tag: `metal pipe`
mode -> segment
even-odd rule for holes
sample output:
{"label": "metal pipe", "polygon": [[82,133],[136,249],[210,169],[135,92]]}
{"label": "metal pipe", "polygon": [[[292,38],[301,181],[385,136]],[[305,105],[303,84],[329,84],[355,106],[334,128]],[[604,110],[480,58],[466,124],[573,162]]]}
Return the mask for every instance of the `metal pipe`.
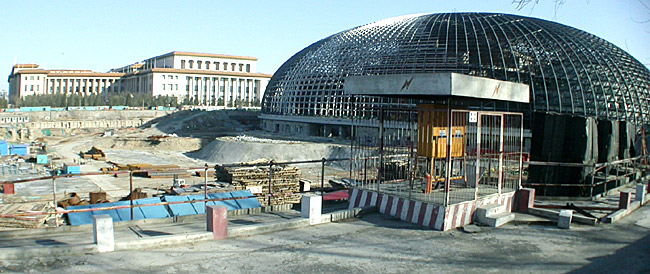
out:
{"label": "metal pipe", "polygon": [[130,200],[130,210],[131,220],[134,220],[134,216],[133,201],[133,171],[131,171],[129,172],[130,184],[130,196],[129,194]]}
{"label": "metal pipe", "polygon": [[321,200],[323,199],[324,193],[324,183],[325,167],[326,159],[324,158],[322,158],[321,173]]}
{"label": "metal pipe", "polygon": [[[268,194],[272,194],[272,184],[273,170],[273,166],[274,164],[272,159],[269,163],[269,179],[268,183],[269,185]],[[268,204],[270,207],[271,203],[271,196],[269,196],[268,199]]]}
{"label": "metal pipe", "polygon": [[[244,199],[257,198],[257,196],[246,196],[244,197],[236,197],[215,199],[201,200],[182,201],[153,203],[149,204],[134,205],[134,207],[143,207],[152,206],[169,205],[176,204],[193,203],[215,201],[222,201]],[[120,206],[110,206],[98,208],[91,208],[81,209],[65,210],[57,211],[61,214],[72,213],[87,212],[108,210],[117,209],[125,209],[130,207],[130,205],[122,205]],[[0,218],[11,218],[25,216],[30,216],[47,215],[52,214],[51,212],[40,211],[36,212],[32,212],[13,214],[8,214],[0,215]],[[288,193],[284,195],[273,195],[278,197],[283,196],[289,196],[294,194],[292,193]]]}
{"label": "metal pipe", "polygon": [[[204,200],[207,200],[208,195],[207,192],[208,173],[208,167],[209,167],[207,163],[205,163],[204,176],[205,176],[204,181]],[[207,201],[205,204],[205,212],[207,212]]]}
{"label": "metal pipe", "polygon": [[412,159],[413,161],[414,148],[413,146],[411,137],[412,131],[409,131],[409,135],[408,139],[407,139],[410,152],[409,153],[410,155],[408,159],[409,184],[410,188],[409,193],[409,200],[413,199],[412,198],[412,196],[414,181],[414,175],[415,169],[414,167],[415,163],[411,163]]}
{"label": "metal pipe", "polygon": [[[580,206],[579,208],[587,210],[596,210],[611,211],[618,210],[618,208],[616,207],[607,207],[587,206]],[[538,208],[560,209],[565,209],[570,208],[565,205],[545,205],[535,204],[535,207]]]}
{"label": "metal pipe", "polygon": [[383,181],[384,153],[384,108],[379,109],[379,166],[377,170],[377,181],[376,190],[379,191],[380,185]]}
{"label": "metal pipe", "polygon": [[55,177],[52,177],[53,196],[54,210],[55,227],[58,227],[59,225],[57,215],[57,203],[56,186]]}
{"label": "metal pipe", "polygon": [[447,121],[446,144],[446,158],[447,164],[446,162],[445,179],[445,187],[444,206],[448,206],[450,202],[450,197],[451,179],[450,181],[452,164],[451,162],[452,160],[451,154],[452,150],[451,151],[452,140],[451,135],[453,116],[452,118],[453,112],[450,105],[450,100],[448,97],[447,102]]}

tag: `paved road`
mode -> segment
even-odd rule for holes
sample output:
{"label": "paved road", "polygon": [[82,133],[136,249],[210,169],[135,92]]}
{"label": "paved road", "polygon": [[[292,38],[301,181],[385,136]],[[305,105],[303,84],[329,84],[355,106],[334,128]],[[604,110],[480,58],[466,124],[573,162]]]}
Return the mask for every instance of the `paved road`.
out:
{"label": "paved road", "polygon": [[569,231],[561,230],[550,224],[510,224],[498,229],[483,228],[481,232],[470,234],[459,231],[443,232],[425,230],[380,214],[368,215],[359,220],[323,225],[262,235],[147,250],[46,258],[35,258],[25,261],[0,261],[0,270],[7,272],[71,272],[160,273],[363,273],[445,273],[452,272],[487,273],[575,272],[580,273],[629,273],[650,272],[650,207],[646,206],[616,224],[593,227],[576,225]]}

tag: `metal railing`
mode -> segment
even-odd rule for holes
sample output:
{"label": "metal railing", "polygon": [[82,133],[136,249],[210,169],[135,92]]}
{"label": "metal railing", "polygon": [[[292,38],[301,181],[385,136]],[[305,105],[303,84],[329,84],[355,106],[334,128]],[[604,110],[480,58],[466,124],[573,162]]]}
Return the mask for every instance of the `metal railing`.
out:
{"label": "metal railing", "polygon": [[[601,196],[607,196],[609,191],[626,185],[645,176],[650,170],[649,162],[650,156],[638,156],[630,158],[601,163],[586,164],[582,163],[549,162],[535,161],[525,162],[524,168],[530,171],[522,184],[525,187],[535,187],[540,195],[551,196],[571,196],[570,194],[581,197],[587,197],[591,199]],[[567,176],[569,181],[560,180],[553,178],[546,180],[543,178],[534,178],[531,183],[530,174],[531,166],[536,166],[546,169],[541,171],[547,174],[572,174]],[[553,195],[560,192],[563,195]]]}
{"label": "metal railing", "polygon": [[[0,182],[1,185],[12,184],[18,184],[37,181],[44,181],[51,180],[52,190],[52,201],[54,205],[53,209],[49,211],[34,211],[22,213],[8,214],[1,214],[0,218],[12,218],[28,216],[55,216],[54,221],[57,228],[60,224],[56,216],[59,214],[100,211],[116,209],[124,209],[129,208],[131,220],[134,218],[134,208],[152,206],[192,203],[203,203],[206,207],[208,202],[255,198],[263,197],[267,198],[270,206],[270,199],[274,197],[281,197],[297,194],[291,192],[277,193],[273,193],[273,166],[293,165],[320,164],[320,194],[324,196],[325,184],[326,178],[341,178],[345,177],[349,178],[349,170],[333,169],[334,171],[328,170],[327,166],[329,163],[350,161],[352,159],[346,158],[333,158],[329,159],[323,158],[319,159],[298,161],[281,161],[279,162],[271,161],[267,163],[246,163],[218,164],[217,166],[226,168],[231,167],[269,167],[269,173],[268,177],[269,187],[269,193],[253,196],[216,199],[208,199],[208,172],[217,170],[207,165],[200,167],[190,167],[182,170],[193,171],[204,171],[204,176],[203,189],[204,199],[185,201],[163,202],[147,204],[134,204],[134,192],[133,172],[141,172],[154,171],[149,169],[94,172],[75,174],[68,174],[45,176],[34,178]],[[118,174],[129,174],[129,205],[111,206],[83,209],[59,210],[57,206],[59,196],[58,195],[63,189],[57,189],[57,179],[74,177],[97,176],[109,176]]]}

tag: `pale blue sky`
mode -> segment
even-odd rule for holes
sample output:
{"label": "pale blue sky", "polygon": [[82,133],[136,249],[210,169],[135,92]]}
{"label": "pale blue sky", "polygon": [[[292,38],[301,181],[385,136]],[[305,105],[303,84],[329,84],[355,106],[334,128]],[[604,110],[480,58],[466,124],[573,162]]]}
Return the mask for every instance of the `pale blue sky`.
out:
{"label": "pale blue sky", "polygon": [[[258,57],[258,72],[273,73],[279,66],[296,52],[318,40],[341,31],[382,19],[406,14],[475,11],[510,13],[547,19],[578,28],[603,38],[622,48],[646,65],[650,65],[650,23],[638,23],[650,19],[650,12],[636,0],[568,0],[555,15],[552,0],[543,0],[531,11],[530,6],[518,12],[511,0],[465,0],[391,1],[387,0],[359,1],[346,0],[341,1],[154,1],[92,1],[3,1],[0,10],[0,68],[4,68],[4,78],[0,83],[0,90],[8,89],[7,77],[15,60],[19,63],[37,63],[47,69],[88,69],[103,72],[171,51],[187,51],[250,56]],[[640,0],[645,2],[650,7],[650,0]]]}

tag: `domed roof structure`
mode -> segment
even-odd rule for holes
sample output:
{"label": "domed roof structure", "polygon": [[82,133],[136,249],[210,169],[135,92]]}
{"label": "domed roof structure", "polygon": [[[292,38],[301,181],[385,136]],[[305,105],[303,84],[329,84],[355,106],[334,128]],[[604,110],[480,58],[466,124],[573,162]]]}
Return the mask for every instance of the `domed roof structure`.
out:
{"label": "domed roof structure", "polygon": [[312,116],[347,117],[351,102],[350,97],[343,94],[344,76],[447,72],[452,72],[528,84],[531,90],[530,111],[561,113],[615,120],[629,120],[639,124],[647,124],[650,105],[650,71],[632,56],[616,46],[596,36],[562,24],[534,18],[505,14],[483,13],[446,13],[410,15],[386,19],[338,33],[316,42],[296,54],[281,66],[268,84],[261,108],[264,114]]}

